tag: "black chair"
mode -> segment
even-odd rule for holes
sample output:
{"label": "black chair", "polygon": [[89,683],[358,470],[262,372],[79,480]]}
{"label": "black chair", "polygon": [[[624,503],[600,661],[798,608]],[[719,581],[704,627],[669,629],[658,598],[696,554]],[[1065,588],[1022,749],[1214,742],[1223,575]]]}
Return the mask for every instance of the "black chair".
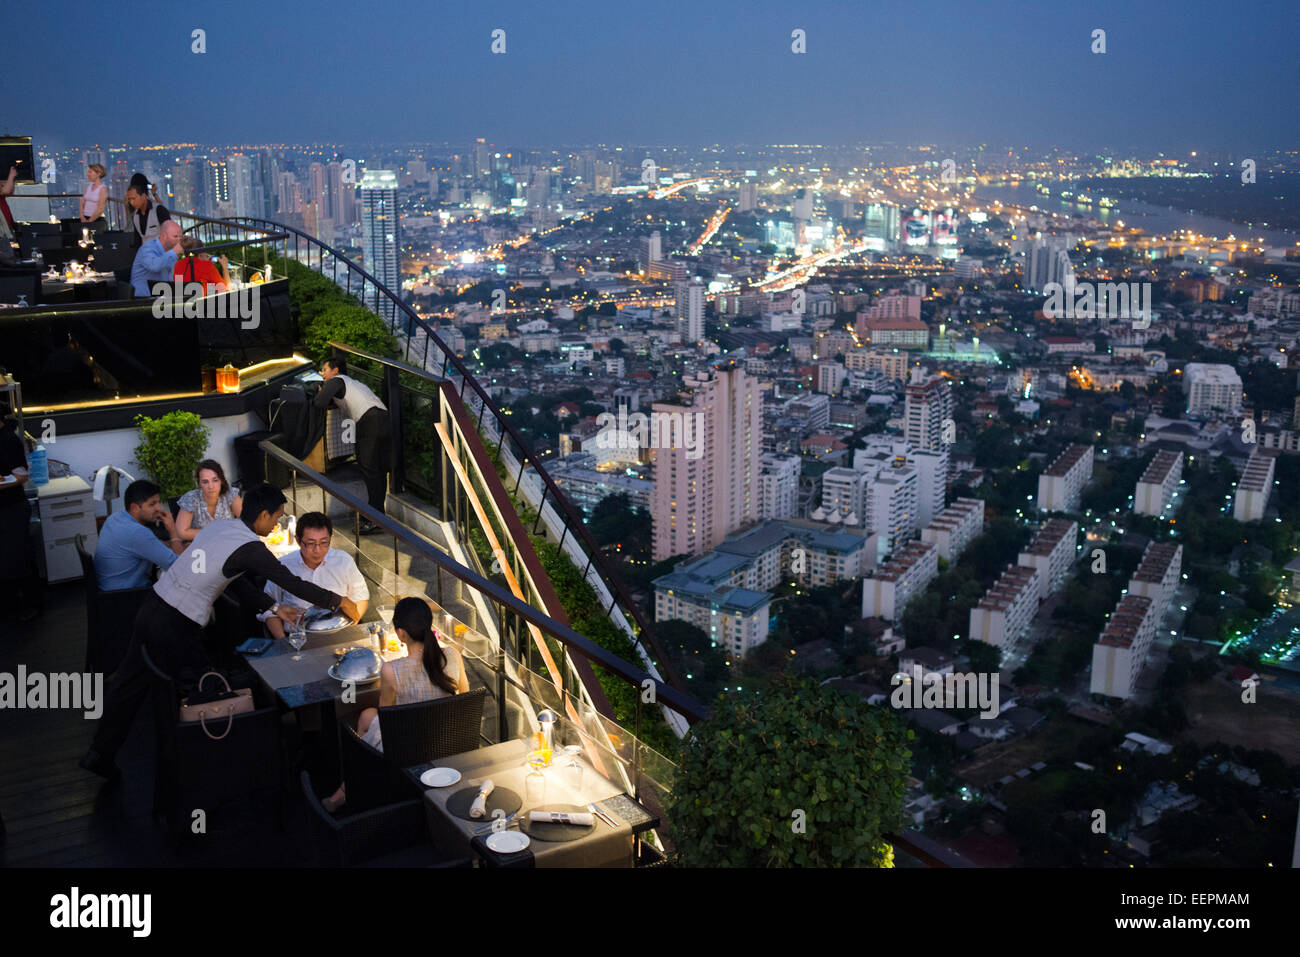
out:
{"label": "black chair", "polygon": [[117,669],[127,649],[134,627],[134,621],[142,600],[151,588],[144,586],[139,588],[105,591],[99,589],[92,555],[86,550],[84,534],[77,534],[76,545],[82,571],[87,613],[86,672],[110,675]]}
{"label": "black chair", "polygon": [[252,807],[262,806],[259,796],[272,796],[277,827],[283,829],[283,796],[280,742],[280,717],[276,708],[270,707],[235,716],[216,728],[179,720],[180,695],[173,680],[155,665],[144,647],[141,654],[152,674],[157,760],[154,794],[154,816],[165,820],[173,845],[178,845],[190,829],[195,809],[203,809],[209,832],[225,804],[247,798]]}
{"label": "black chair", "polygon": [[[94,254],[94,265],[97,270],[115,272],[120,269],[130,269],[134,261],[135,251],[130,244],[129,234],[118,231],[105,231],[96,236],[96,248]],[[117,249],[112,248],[116,244]]]}
{"label": "black chair", "polygon": [[315,792],[308,772],[304,769],[299,777],[311,822],[318,864],[336,867],[348,867],[360,865],[391,867],[398,866],[435,866],[437,859],[426,826],[422,800],[417,798],[389,804],[344,817],[334,818],[325,809]]}
{"label": "black chair", "polygon": [[0,274],[0,302],[17,304],[20,300],[20,296],[24,297],[27,305],[34,306],[40,304],[41,281],[36,271],[26,272],[13,271]]}
{"label": "black chair", "polygon": [[411,794],[411,785],[404,772],[406,768],[477,749],[481,742],[481,726],[486,690],[481,688],[467,693],[405,705],[378,708],[383,744],[382,752],[361,739],[343,715],[339,717],[340,748],[349,809],[365,810],[397,800]]}

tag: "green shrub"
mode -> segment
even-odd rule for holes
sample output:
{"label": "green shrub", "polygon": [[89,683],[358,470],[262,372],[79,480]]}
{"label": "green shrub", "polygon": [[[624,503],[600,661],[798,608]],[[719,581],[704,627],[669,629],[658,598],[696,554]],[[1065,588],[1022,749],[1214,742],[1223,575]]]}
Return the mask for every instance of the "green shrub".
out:
{"label": "green shrub", "polygon": [[892,866],[892,850],[882,836],[902,825],[901,809],[912,757],[906,745],[913,735],[891,714],[836,691],[785,675],[775,679],[767,689],[727,696],[714,703],[708,721],[695,724],[680,749],[679,766],[668,811],[682,865],[704,867],[787,867]]}
{"label": "green shrub", "polygon": [[156,419],[141,415],[136,416],[135,421],[141,440],[134,451],[135,460],[158,486],[164,499],[178,497],[194,487],[194,472],[199,462],[206,456],[211,429],[202,423],[200,416],[194,413],[175,411]]}
{"label": "green shrub", "polygon": [[383,319],[362,306],[335,302],[310,321],[300,318],[300,339],[309,356],[318,361],[331,354],[330,341],[337,341],[365,351],[387,356],[394,351],[396,342]]}

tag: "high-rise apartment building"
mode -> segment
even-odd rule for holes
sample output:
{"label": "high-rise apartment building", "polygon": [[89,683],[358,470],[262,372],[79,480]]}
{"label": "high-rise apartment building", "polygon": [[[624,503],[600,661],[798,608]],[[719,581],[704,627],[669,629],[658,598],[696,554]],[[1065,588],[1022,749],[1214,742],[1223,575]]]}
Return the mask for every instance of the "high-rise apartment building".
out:
{"label": "high-rise apartment building", "polygon": [[1063,285],[1073,282],[1074,273],[1067,250],[1059,243],[1035,240],[1026,247],[1024,271],[1024,288],[1028,291],[1042,292],[1050,282]]}
{"label": "high-rise apartment building", "polygon": [[[400,291],[400,235],[397,202],[397,174],[390,170],[367,170],[359,189],[361,202],[362,224],[362,245],[365,269],[389,290]],[[394,310],[393,304],[386,300],[374,304],[385,310]],[[395,317],[390,314],[384,317],[391,320]]]}
{"label": "high-rise apartment building", "polygon": [[698,282],[681,282],[676,284],[676,312],[679,330],[685,343],[697,343],[702,341],[704,337],[705,286]]}
{"label": "high-rise apartment building", "polygon": [[738,193],[738,212],[744,212],[753,211],[757,206],[757,185],[753,183],[742,183],[739,188]]}
{"label": "high-rise apartment building", "polygon": [[[686,377],[677,402],[654,403],[651,436],[657,437],[659,447],[654,449],[653,554],[655,562],[680,554],[696,554],[718,545],[729,533],[758,518],[760,502],[759,475],[762,451],[762,403],[760,383],[732,361],[724,361]],[[683,428],[668,428],[675,421]]]}
{"label": "high-rise apartment building", "polygon": [[210,216],[218,213],[222,204],[230,203],[230,195],[228,171],[226,161],[217,159],[208,159],[205,170],[205,191],[206,211]]}
{"label": "high-rise apartment building", "polygon": [[764,452],[761,457],[760,480],[760,498],[759,519],[779,519],[795,517],[797,509],[799,480],[801,471],[801,462],[798,456],[784,453]]}
{"label": "high-rise apartment building", "polygon": [[904,433],[907,443],[915,449],[943,449],[950,443],[945,441],[946,424],[952,419],[953,404],[951,386],[947,379],[936,375],[924,381],[919,370],[914,370],[912,380],[905,389]]}
{"label": "high-rise apartment building", "polygon": [[1215,412],[1232,413],[1241,409],[1243,392],[1242,379],[1231,365],[1188,362],[1184,369],[1183,385],[1187,398],[1186,414],[1190,416],[1206,416]]}
{"label": "high-rise apartment building", "polygon": [[233,205],[235,215],[241,217],[264,218],[265,210],[260,165],[256,154],[251,155],[240,152],[228,155],[226,162],[229,184],[230,200]]}
{"label": "high-rise apartment building", "polygon": [[651,263],[659,261],[663,258],[662,253],[661,234],[656,229],[648,237],[644,237],[640,240],[639,247],[640,260],[639,265],[642,270],[648,270]]}
{"label": "high-rise apartment building", "polygon": [[191,154],[174,166],[172,176],[173,204],[176,210],[183,212],[200,212],[204,207],[204,168]]}

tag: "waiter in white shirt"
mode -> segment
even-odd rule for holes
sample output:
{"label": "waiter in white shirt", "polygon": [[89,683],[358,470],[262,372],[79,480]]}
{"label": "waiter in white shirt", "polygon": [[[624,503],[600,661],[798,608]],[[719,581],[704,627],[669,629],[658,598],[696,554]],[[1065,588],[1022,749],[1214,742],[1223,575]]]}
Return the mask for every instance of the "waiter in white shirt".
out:
{"label": "waiter in white shirt", "polygon": [[[363,383],[342,373],[339,360],[328,358],[322,362],[321,375],[325,381],[313,401],[317,408],[327,409],[332,406],[354,424],[357,462],[366,485],[368,504],[382,514],[385,510],[387,479],[391,457],[391,430],[388,409],[375,393]],[[362,534],[375,534],[383,529],[364,518],[361,524]]]}
{"label": "waiter in white shirt", "polygon": [[[345,552],[331,549],[333,526],[328,516],[321,512],[309,512],[298,518],[296,528],[299,550],[279,559],[295,577],[312,583],[328,591],[345,596],[355,604],[358,616],[363,616],[368,605],[368,587],[353,558]],[[311,604],[292,594],[273,581],[268,581],[264,591],[279,605],[290,605],[305,611]],[[270,611],[258,615],[259,619],[265,621],[270,632],[276,638],[284,637],[283,619]]]}

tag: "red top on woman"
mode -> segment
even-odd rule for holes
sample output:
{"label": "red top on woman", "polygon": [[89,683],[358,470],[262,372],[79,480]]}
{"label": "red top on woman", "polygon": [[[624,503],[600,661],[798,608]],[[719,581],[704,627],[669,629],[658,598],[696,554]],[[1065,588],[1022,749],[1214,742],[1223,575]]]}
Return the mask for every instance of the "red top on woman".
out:
{"label": "red top on woman", "polygon": [[211,260],[189,257],[178,261],[174,266],[173,273],[175,277],[180,278],[185,282],[202,282],[204,286],[204,295],[208,294],[210,285],[223,284],[224,280],[216,266]]}

